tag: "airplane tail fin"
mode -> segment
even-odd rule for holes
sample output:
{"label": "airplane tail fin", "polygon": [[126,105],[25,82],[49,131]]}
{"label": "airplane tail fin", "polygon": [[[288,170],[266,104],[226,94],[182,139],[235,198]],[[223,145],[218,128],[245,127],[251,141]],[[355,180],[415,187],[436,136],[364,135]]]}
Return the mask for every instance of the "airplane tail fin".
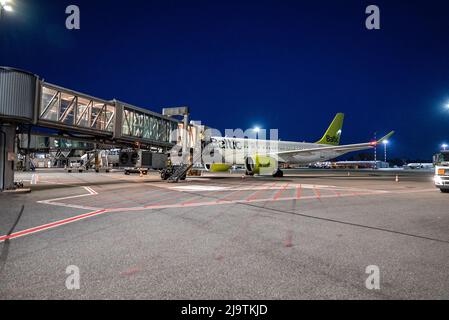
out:
{"label": "airplane tail fin", "polygon": [[321,140],[317,142],[317,144],[321,144],[330,145],[336,146],[340,144],[340,138],[341,136],[344,119],[344,114],[342,113],[338,113],[335,117],[333,121],[330,126]]}

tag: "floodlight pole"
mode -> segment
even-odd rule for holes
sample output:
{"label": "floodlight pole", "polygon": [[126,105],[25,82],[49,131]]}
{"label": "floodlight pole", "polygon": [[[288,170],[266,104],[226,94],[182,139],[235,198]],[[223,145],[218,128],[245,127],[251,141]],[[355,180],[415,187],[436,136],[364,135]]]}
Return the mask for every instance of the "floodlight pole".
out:
{"label": "floodlight pole", "polygon": [[[375,166],[377,170],[377,142],[376,145],[374,147],[374,156]],[[375,141],[377,141],[377,131],[376,133],[375,131],[374,136]]]}

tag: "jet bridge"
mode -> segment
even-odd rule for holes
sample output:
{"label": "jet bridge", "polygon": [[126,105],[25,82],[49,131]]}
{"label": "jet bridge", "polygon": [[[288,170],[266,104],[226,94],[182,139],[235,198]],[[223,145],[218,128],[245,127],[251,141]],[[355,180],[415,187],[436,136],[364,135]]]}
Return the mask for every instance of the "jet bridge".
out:
{"label": "jet bridge", "polygon": [[172,132],[177,129],[180,121],[118,100],[105,100],[45,82],[36,75],[29,72],[7,67],[0,67],[0,190],[6,190],[14,188],[15,135],[17,126],[32,126],[53,129],[65,135],[97,143],[147,148],[155,147],[168,150],[176,144],[176,137],[172,140]]}

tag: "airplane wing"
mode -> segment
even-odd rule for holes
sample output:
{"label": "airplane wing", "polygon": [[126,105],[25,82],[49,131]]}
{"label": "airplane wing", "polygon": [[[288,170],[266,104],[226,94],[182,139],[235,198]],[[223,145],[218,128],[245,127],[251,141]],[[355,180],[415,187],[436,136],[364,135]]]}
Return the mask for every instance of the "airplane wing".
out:
{"label": "airplane wing", "polygon": [[342,154],[354,151],[364,150],[368,149],[373,148],[387,140],[396,132],[392,131],[387,135],[380,140],[367,143],[355,144],[346,145],[330,146],[319,146],[315,148],[311,148],[299,150],[292,150],[273,153],[279,156],[286,155],[284,156],[307,155],[311,155],[316,152],[327,151],[341,152]]}

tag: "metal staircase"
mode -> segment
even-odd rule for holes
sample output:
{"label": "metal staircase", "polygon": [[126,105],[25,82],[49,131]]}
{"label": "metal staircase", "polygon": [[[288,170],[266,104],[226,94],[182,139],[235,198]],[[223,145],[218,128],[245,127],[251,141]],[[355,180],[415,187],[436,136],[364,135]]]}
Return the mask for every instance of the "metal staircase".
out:
{"label": "metal staircase", "polygon": [[193,164],[187,165],[188,164],[184,164],[180,166],[174,171],[174,172],[168,179],[167,181],[170,183],[176,183],[180,181],[183,176],[187,174],[187,173],[193,166]]}
{"label": "metal staircase", "polygon": [[186,176],[189,171],[193,168],[194,164],[201,162],[202,158],[202,154],[200,152],[199,155],[193,159],[192,160],[189,164],[182,164],[175,169],[174,172],[167,180],[170,183],[178,183],[182,178]]}

